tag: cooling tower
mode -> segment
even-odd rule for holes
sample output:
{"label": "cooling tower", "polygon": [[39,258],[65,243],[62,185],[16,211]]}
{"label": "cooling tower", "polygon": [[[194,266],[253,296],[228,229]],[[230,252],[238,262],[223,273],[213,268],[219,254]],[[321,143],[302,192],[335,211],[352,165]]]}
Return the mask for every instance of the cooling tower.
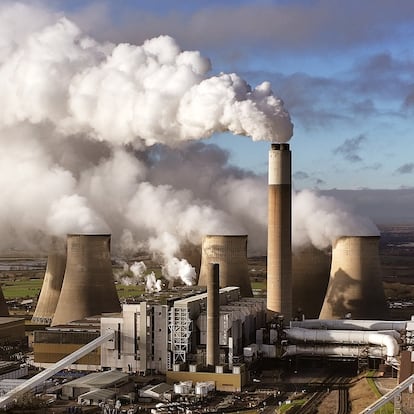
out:
{"label": "cooling tower", "polygon": [[253,296],[250,282],[248,274],[247,249],[247,235],[208,235],[203,238],[202,245],[202,256],[200,274],[198,286],[206,286],[207,284],[210,263],[218,263],[220,270],[220,287],[239,286],[242,297],[249,297]]}
{"label": "cooling tower", "polygon": [[32,318],[32,323],[45,324],[50,324],[54,315],[60,294],[66,265],[66,256],[63,254],[55,253],[51,253],[48,257],[46,269],[41,291],[38,300],[36,308]]}
{"label": "cooling tower", "polygon": [[8,307],[2,290],[0,286],[0,317],[8,317],[9,315]]}
{"label": "cooling tower", "polygon": [[67,235],[67,262],[61,292],[51,326],[64,324],[70,321],[77,320],[90,316],[108,312],[120,312],[121,309],[114,282],[110,254],[110,235]]}
{"label": "cooling tower", "polygon": [[267,310],[285,315],[285,320],[289,320],[292,315],[292,260],[291,237],[291,153],[289,148],[289,144],[278,144],[272,143],[269,153],[268,190],[268,241],[267,264]]}
{"label": "cooling tower", "polygon": [[207,293],[207,327],[206,366],[216,366],[219,362],[219,316],[220,312],[219,305],[220,305],[219,298],[219,265],[216,263],[209,263],[208,268]]}
{"label": "cooling tower", "polygon": [[324,301],[329,280],[330,271],[331,257],[327,252],[319,250],[312,246],[308,246],[301,250],[293,253],[292,258],[292,304],[293,316],[300,318],[302,313],[306,319],[313,319],[318,318]]}
{"label": "cooling tower", "polygon": [[332,260],[330,276],[327,292],[320,315],[320,319],[340,319],[349,314],[354,319],[385,319],[388,315],[387,307],[381,278],[379,256],[379,236],[358,237],[352,236],[338,238],[334,244],[332,252]]}

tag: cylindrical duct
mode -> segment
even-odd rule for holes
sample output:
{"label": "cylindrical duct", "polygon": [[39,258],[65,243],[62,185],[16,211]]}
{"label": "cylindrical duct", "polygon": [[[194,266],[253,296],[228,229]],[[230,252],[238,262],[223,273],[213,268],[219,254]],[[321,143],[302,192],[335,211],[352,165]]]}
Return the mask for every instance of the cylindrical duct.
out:
{"label": "cylindrical duct", "polygon": [[292,259],[291,236],[291,153],[289,148],[289,144],[271,144],[271,148],[269,152],[268,191],[268,241],[267,264],[267,308],[271,311],[283,314],[286,320],[290,319],[292,315]]}
{"label": "cylindrical duct", "polygon": [[215,263],[209,263],[209,271],[207,283],[207,346],[206,365],[216,366],[219,362],[219,312],[220,314],[219,305],[219,264]]}
{"label": "cylindrical duct", "polygon": [[64,276],[66,263],[66,257],[64,254],[56,253],[50,253],[48,256],[47,265],[41,291],[38,300],[36,308],[32,318],[32,323],[45,324],[50,324],[53,318],[56,309],[60,294]]}
{"label": "cylindrical duct", "polygon": [[115,286],[110,255],[110,235],[85,235],[77,234],[67,236],[67,262],[61,292],[52,322],[52,326],[63,324],[74,320],[78,320],[89,316],[98,315],[105,312],[120,312],[120,305]]}
{"label": "cylindrical duct", "polygon": [[209,270],[209,263],[218,263],[220,268],[220,275],[219,279],[220,287],[239,286],[240,290],[241,296],[245,297],[249,297],[253,296],[248,273],[247,250],[247,235],[208,235],[203,238],[202,247],[202,256],[200,274],[198,285],[206,287]]}
{"label": "cylindrical duct", "polygon": [[300,316],[302,313],[307,319],[312,318],[318,318],[324,301],[329,280],[331,256],[324,251],[317,249],[312,246],[308,246],[292,254],[292,300],[293,316]]}
{"label": "cylindrical duct", "polygon": [[385,298],[381,277],[379,257],[379,236],[345,236],[338,239],[333,245],[330,278],[326,295],[320,315],[320,319],[339,319],[349,315],[354,319],[379,319],[388,317],[388,310]]}

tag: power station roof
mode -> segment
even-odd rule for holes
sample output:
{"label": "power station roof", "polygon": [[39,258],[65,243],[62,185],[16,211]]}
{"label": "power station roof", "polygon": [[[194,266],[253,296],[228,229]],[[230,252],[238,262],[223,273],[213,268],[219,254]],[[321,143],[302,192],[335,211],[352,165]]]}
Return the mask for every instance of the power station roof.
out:
{"label": "power station roof", "polygon": [[114,384],[116,384],[120,381],[124,380],[129,377],[129,375],[120,371],[114,370],[110,370],[112,371],[107,371],[92,373],[79,378],[77,378],[65,384],[65,386],[77,387],[82,385],[91,387],[100,388],[106,388],[110,387]]}

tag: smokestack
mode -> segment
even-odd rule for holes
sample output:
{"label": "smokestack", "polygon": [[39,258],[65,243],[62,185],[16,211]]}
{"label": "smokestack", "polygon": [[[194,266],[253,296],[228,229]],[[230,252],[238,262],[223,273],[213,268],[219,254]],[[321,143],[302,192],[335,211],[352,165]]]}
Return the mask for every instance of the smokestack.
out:
{"label": "smokestack", "polygon": [[209,263],[208,268],[207,293],[207,347],[206,366],[216,366],[219,362],[219,284],[219,264],[215,263]]}
{"label": "smokestack", "polygon": [[120,305],[115,286],[110,255],[110,235],[84,235],[76,234],[67,236],[67,262],[61,292],[51,326],[63,324],[75,320],[107,312],[120,312]]}
{"label": "smokestack", "polygon": [[288,320],[292,317],[292,259],[291,236],[291,152],[287,143],[272,143],[269,153],[268,190],[268,241],[267,264],[267,309],[284,315],[285,319]]}
{"label": "smokestack", "polygon": [[202,256],[200,274],[198,286],[206,286],[207,284],[210,263],[218,263],[220,268],[219,283],[220,287],[239,286],[240,290],[241,296],[246,297],[253,297],[248,271],[247,252],[247,235],[208,235],[203,238],[202,245]]}
{"label": "smokestack", "polygon": [[327,252],[318,249],[313,246],[308,246],[303,249],[292,254],[292,300],[293,316],[300,317],[301,312],[308,319],[318,319],[326,293],[329,280],[331,257]]}
{"label": "smokestack", "polygon": [[56,309],[60,294],[66,265],[66,257],[64,254],[56,253],[50,253],[48,257],[46,269],[41,291],[38,300],[36,308],[32,318],[32,323],[43,324],[50,324],[53,318]]}
{"label": "smokestack", "polygon": [[379,236],[346,236],[338,239],[334,244],[332,254],[332,261],[329,284],[326,295],[320,315],[320,319],[340,319],[350,314],[353,319],[383,319],[388,316],[388,312],[381,277],[379,257]]}

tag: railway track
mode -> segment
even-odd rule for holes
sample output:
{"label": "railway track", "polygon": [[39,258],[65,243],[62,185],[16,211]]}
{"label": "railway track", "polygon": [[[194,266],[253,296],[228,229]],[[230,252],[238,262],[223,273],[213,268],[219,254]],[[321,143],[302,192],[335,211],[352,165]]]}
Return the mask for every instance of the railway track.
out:
{"label": "railway track", "polygon": [[338,389],[338,405],[337,414],[348,414],[349,407],[348,400],[348,388],[346,384],[349,379],[342,377],[329,377],[322,383],[329,387],[314,393],[311,397],[305,404],[300,407],[295,407],[295,409],[289,411],[289,413],[296,414],[314,414],[318,412],[318,408],[321,403],[325,397],[329,394],[329,388],[334,388]]}

